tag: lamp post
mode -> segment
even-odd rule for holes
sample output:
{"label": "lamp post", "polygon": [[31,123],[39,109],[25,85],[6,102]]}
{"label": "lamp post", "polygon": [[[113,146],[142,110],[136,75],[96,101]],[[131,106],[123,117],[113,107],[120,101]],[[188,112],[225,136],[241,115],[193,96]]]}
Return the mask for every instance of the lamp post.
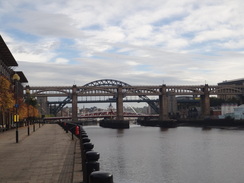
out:
{"label": "lamp post", "polygon": [[[38,111],[41,111],[40,104],[37,104],[38,108]],[[40,119],[38,119],[39,127],[40,129]]]}
{"label": "lamp post", "polygon": [[19,140],[18,127],[19,116],[18,115],[18,82],[20,79],[19,75],[16,73],[15,73],[12,78],[14,80],[14,84],[15,88],[14,86],[15,92],[15,101],[16,99],[15,104],[15,110],[14,121],[16,124],[16,142],[17,144]]}
{"label": "lamp post", "polygon": [[[32,116],[33,118],[32,117],[33,123],[33,132],[35,132],[35,113],[34,104],[33,106],[33,111],[31,112],[33,112]],[[34,103],[36,106],[36,98],[32,98],[33,105]]]}
{"label": "lamp post", "polygon": [[30,125],[29,112],[29,106],[30,100],[29,102],[30,98],[30,92],[29,88],[26,89],[27,99],[27,108],[28,106],[27,110],[27,114],[28,112],[27,116],[27,120],[28,126],[27,131],[28,137],[30,134]]}

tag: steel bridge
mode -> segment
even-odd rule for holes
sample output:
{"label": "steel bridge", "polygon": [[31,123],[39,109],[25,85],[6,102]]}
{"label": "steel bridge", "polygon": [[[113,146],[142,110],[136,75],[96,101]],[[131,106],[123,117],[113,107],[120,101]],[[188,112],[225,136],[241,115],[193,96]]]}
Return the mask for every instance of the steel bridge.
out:
{"label": "steel bridge", "polygon": [[[123,120],[123,98],[130,96],[139,96],[141,100],[146,102],[154,109],[159,113],[159,120],[168,120],[168,97],[173,96],[189,96],[200,97],[201,103],[201,108],[202,116],[206,117],[210,115],[210,95],[226,96],[229,95],[239,95],[243,100],[244,92],[244,85],[179,85],[156,85],[134,86],[128,84],[121,81],[109,79],[103,79],[101,80],[94,81],[82,86],[75,86],[77,85],[69,86],[27,86],[24,88],[29,90],[31,96],[38,97],[66,97],[65,99],[58,107],[62,108],[65,105],[70,102],[72,102],[72,121],[78,121],[77,113],[77,109],[78,97],[88,97],[103,96],[112,97],[112,99],[116,101],[117,117],[118,120]],[[157,96],[159,105],[155,101],[151,100],[148,96]]]}
{"label": "steel bridge", "polygon": [[[110,112],[98,111],[96,112],[83,114],[78,116],[79,119],[83,119],[90,118],[88,119],[95,118],[103,118],[112,119],[116,117],[116,111],[114,112]],[[123,115],[125,117],[135,118],[138,117],[158,117],[158,115],[156,114],[152,115],[137,113],[128,112],[124,112]],[[71,121],[72,117],[70,116],[62,116],[58,117],[45,117],[44,120],[55,120],[70,119]]]}

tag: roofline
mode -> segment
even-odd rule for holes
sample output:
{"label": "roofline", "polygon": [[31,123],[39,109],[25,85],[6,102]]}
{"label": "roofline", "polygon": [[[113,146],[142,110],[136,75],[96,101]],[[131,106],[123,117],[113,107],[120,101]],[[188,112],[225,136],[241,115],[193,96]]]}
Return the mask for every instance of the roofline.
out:
{"label": "roofline", "polygon": [[3,39],[1,35],[0,36],[0,58],[2,58],[2,60],[6,66],[18,66],[18,64],[10,51],[8,47]]}
{"label": "roofline", "polygon": [[217,84],[222,84],[230,82],[242,81],[243,80],[244,82],[244,78],[238,78],[240,79],[227,80],[224,81]]}
{"label": "roofline", "polygon": [[20,82],[23,83],[28,83],[28,81],[23,72],[21,71],[16,71],[14,72],[18,74],[20,78]]}

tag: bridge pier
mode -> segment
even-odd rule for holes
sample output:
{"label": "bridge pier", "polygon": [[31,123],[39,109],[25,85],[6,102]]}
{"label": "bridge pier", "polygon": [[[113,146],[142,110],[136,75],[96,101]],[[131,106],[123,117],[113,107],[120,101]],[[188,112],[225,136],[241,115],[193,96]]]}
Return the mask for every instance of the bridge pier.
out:
{"label": "bridge pier", "polygon": [[123,111],[123,98],[122,87],[120,84],[117,89],[116,105],[117,114],[116,119],[117,120],[124,120]]}
{"label": "bridge pier", "polygon": [[72,87],[72,122],[78,122],[78,116],[77,109],[78,111],[77,102],[77,87],[78,86],[74,85]]}
{"label": "bridge pier", "polygon": [[204,87],[202,90],[204,93],[205,94],[201,95],[201,114],[202,118],[208,118],[210,115],[210,103],[209,90],[208,92],[209,87],[206,83]]}
{"label": "bridge pier", "polygon": [[100,126],[108,128],[112,128],[121,129],[129,128],[129,121],[125,120],[124,121],[123,108],[123,96],[122,87],[120,84],[117,89],[116,104],[116,111],[117,109],[116,119],[114,120],[101,120],[100,122]]}
{"label": "bridge pier", "polygon": [[166,86],[165,84],[160,88],[159,103],[159,120],[162,121],[167,120],[169,119],[168,112],[168,102],[166,90]]}

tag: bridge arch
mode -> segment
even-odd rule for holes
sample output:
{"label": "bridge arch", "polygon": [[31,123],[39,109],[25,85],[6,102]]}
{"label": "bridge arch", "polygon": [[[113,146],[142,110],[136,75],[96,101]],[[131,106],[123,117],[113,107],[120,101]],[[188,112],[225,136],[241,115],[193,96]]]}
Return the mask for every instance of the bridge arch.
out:
{"label": "bridge arch", "polygon": [[59,94],[63,95],[67,96],[65,95],[70,95],[70,92],[65,91],[61,90],[49,89],[42,89],[44,90],[40,90],[32,93],[34,96],[40,94],[47,94],[45,93],[50,94]]}
{"label": "bridge arch", "polygon": [[224,94],[228,94],[232,92],[238,94],[239,92],[239,95],[243,95],[243,90],[240,86],[240,88],[232,86],[220,86],[222,87],[217,88],[219,87],[215,87],[211,88],[210,93],[211,94],[219,94],[217,95]]}
{"label": "bridge arch", "polygon": [[[102,79],[100,80],[96,80],[86,84],[83,86],[132,86],[130,85],[129,84],[122,81],[111,79]],[[155,112],[159,113],[159,108],[157,104],[155,102],[151,101],[150,100],[146,95],[139,95],[138,93],[138,96],[143,100],[141,101],[146,101],[150,107],[151,106],[155,111]]]}
{"label": "bridge arch", "polygon": [[132,86],[124,82],[118,80],[108,79],[102,79],[100,80],[96,80],[86,84],[83,86],[119,86],[117,85],[124,86]]}
{"label": "bridge arch", "polygon": [[37,86],[31,87],[28,85],[24,88],[26,92],[28,89],[30,93],[30,94],[34,96],[40,96],[49,95],[53,95],[66,96],[70,94],[72,89],[69,87],[64,87],[56,86],[58,87],[52,86]]}

